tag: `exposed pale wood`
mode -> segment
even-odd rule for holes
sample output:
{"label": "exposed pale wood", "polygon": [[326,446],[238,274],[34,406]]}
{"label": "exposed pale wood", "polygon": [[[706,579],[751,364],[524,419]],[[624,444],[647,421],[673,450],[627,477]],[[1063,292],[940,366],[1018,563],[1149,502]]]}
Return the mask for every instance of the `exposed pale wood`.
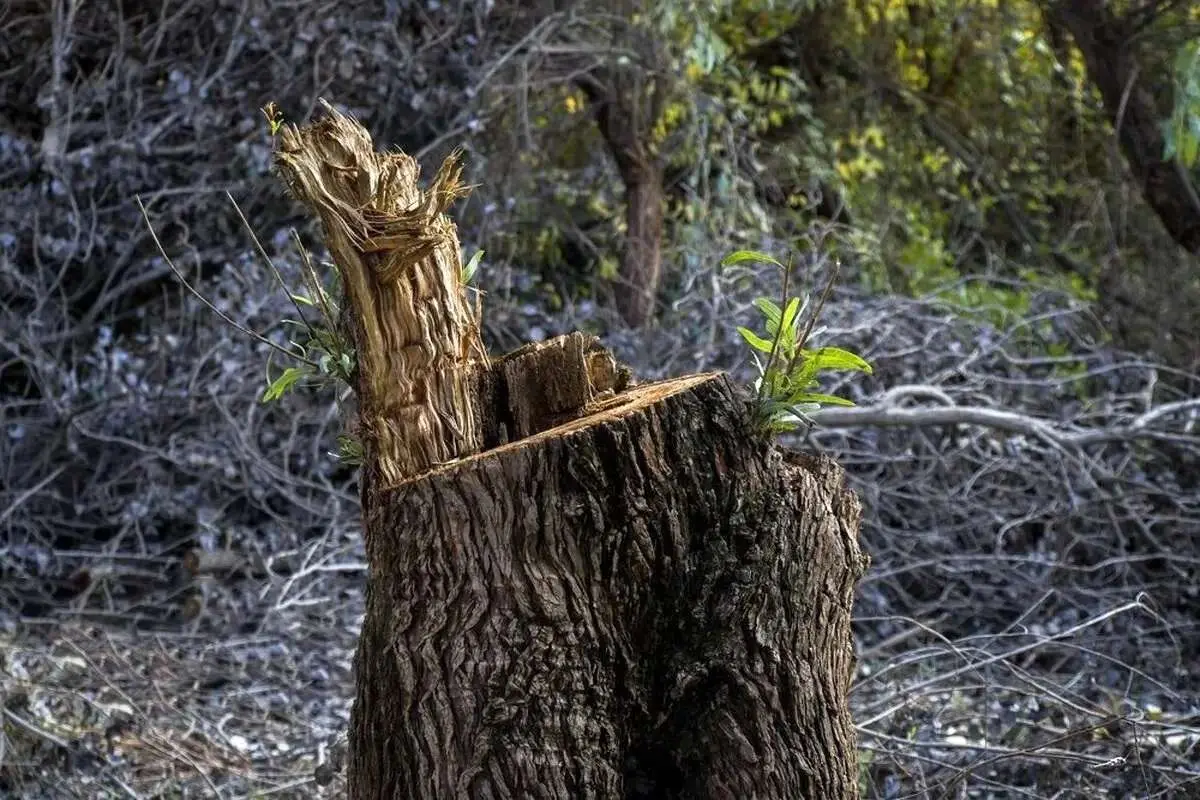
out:
{"label": "exposed pale wood", "polygon": [[293,194],[321,218],[327,245],[341,273],[351,316],[345,326],[353,331],[358,359],[358,395],[361,436],[371,451],[371,464],[388,481],[397,482],[432,465],[478,451],[483,444],[473,426],[472,391],[476,366],[486,358],[475,315],[461,286],[461,253],[454,225],[444,213],[453,201],[465,195],[458,153],[448,157],[427,189],[418,188],[419,165],[404,153],[377,153],[365,129],[327,105],[325,117],[308,127],[284,126],[275,160]]}

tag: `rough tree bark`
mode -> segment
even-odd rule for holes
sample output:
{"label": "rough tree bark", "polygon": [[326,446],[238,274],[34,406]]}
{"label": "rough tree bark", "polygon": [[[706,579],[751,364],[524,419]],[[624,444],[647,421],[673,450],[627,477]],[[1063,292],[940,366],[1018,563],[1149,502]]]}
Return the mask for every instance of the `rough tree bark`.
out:
{"label": "rough tree bark", "polygon": [[460,256],[444,204],[457,194],[457,167],[449,161],[425,192],[417,188],[415,165],[403,154],[376,154],[359,125],[331,110],[321,122],[284,133],[276,162],[296,195],[319,215],[346,283],[360,365],[358,392],[365,453],[362,493],[369,577],[349,741],[349,795],[353,798],[856,798],[855,736],[846,699],[855,661],[849,624],[853,590],[867,563],[858,543],[859,506],[835,463],[781,451],[754,434],[745,400],[723,375],[700,375],[638,387],[593,337],[576,333],[492,359],[482,353],[476,322],[457,282]]}

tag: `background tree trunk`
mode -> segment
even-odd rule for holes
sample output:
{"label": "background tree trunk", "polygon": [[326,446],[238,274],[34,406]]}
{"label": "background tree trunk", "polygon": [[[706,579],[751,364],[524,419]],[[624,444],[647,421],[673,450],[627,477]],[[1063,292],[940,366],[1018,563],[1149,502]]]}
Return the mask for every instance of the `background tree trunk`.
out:
{"label": "background tree trunk", "polygon": [[615,291],[618,311],[629,325],[642,328],[653,319],[662,275],[662,245],[665,197],[663,160],[653,143],[653,129],[660,119],[669,89],[665,78],[657,77],[644,81],[629,71],[596,69],[592,73],[578,77],[575,81],[595,108],[598,129],[613,158],[625,189],[626,221],[625,244],[621,257],[620,278]]}
{"label": "background tree trunk", "polygon": [[[700,375],[631,389],[628,376],[593,337],[575,333],[492,360],[474,350],[477,328],[450,291],[460,265],[441,209],[457,189],[453,165],[444,166],[427,192],[418,191],[406,155],[372,153],[356,123],[333,112],[323,121],[284,136],[278,163],[296,194],[319,213],[348,287],[360,368],[357,377],[365,455],[362,490],[369,578],[349,739],[349,793],[352,798],[821,798],[857,798],[855,735],[847,700],[855,659],[849,624],[853,591],[868,562],[858,545],[859,506],[835,463],[779,451],[753,429],[747,403],[722,375]],[[441,323],[426,312],[434,304],[449,310]],[[420,347],[414,332],[443,339]]]}
{"label": "background tree trunk", "polygon": [[1160,124],[1167,115],[1159,113],[1149,89],[1140,78],[1135,48],[1135,27],[1113,12],[1111,6],[1102,0],[1056,0],[1048,4],[1046,15],[1052,24],[1068,30],[1083,56],[1089,78],[1099,92],[1134,180],[1172,238],[1189,253],[1200,256],[1200,200],[1185,168],[1175,161],[1163,159],[1165,142]]}
{"label": "background tree trunk", "polygon": [[[1200,364],[1200,340],[1193,332],[1200,328],[1200,273],[1195,268],[1195,257],[1200,254],[1200,195],[1183,166],[1163,159],[1164,144],[1159,111],[1137,63],[1135,27],[1102,0],[1047,0],[1041,5],[1053,39],[1065,33],[1084,56],[1088,78],[1100,94],[1130,176],[1172,240],[1181,247],[1179,256],[1145,260],[1133,271],[1125,259],[1113,259],[1109,267],[1096,268],[1063,251],[1053,250],[1049,254],[1063,271],[1095,279],[1104,322],[1120,346],[1137,351],[1152,351],[1168,363],[1192,373]],[[967,166],[992,198],[1013,232],[1013,244],[1036,248],[1039,244],[1034,228],[1019,205],[1003,190],[992,167],[978,156],[970,134],[938,116],[934,103],[921,103],[890,76],[874,72],[834,46],[833,37],[822,35],[839,12],[836,6],[818,6],[771,39],[755,47],[747,56],[762,70],[781,65],[796,68],[819,93],[826,78],[835,75],[871,91],[892,108],[915,117],[928,139]]]}
{"label": "background tree trunk", "polygon": [[1089,79],[1099,92],[1132,179],[1173,240],[1188,254],[1176,260],[1147,261],[1142,270],[1130,271],[1120,262],[1100,276],[1101,304],[1107,310],[1118,340],[1131,349],[1151,349],[1174,365],[1193,371],[1200,365],[1200,349],[1195,332],[1200,326],[1200,282],[1195,271],[1195,258],[1200,255],[1200,196],[1186,169],[1176,161],[1164,159],[1164,140],[1159,121],[1167,115],[1160,113],[1139,69],[1135,47],[1135,27],[1100,0],[1055,0],[1046,4],[1046,15],[1051,24],[1067,30],[1083,56]]}

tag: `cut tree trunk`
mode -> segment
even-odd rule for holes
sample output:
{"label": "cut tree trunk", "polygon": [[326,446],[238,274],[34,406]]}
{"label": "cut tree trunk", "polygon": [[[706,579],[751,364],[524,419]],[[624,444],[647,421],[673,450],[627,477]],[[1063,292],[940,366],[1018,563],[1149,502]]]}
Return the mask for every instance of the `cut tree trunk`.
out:
{"label": "cut tree trunk", "polygon": [[[349,739],[348,778],[350,798],[822,798],[857,798],[858,763],[847,696],[855,663],[850,627],[852,593],[868,562],[858,545],[859,504],[834,462],[780,451],[753,429],[747,399],[722,375],[698,375],[639,387],[592,336],[576,333],[492,359],[473,349],[474,324],[457,329],[465,340],[429,345],[445,356],[435,376],[422,361],[395,387],[446,385],[462,395],[430,392],[429,401],[460,396],[435,415],[361,395],[389,389],[370,378],[371,364],[392,363],[389,353],[364,353],[384,340],[364,328],[415,329],[409,321],[378,316],[386,300],[352,294],[364,449],[362,492],[369,576]],[[278,163],[297,195],[309,202],[336,240],[379,241],[370,229],[419,208],[441,221],[441,207],[419,191],[384,191],[390,175],[416,176],[386,165],[401,155],[377,155],[361,146],[366,133],[333,111],[319,123],[284,135]],[[427,250],[404,270],[383,276],[362,253],[345,252],[346,283],[404,295],[392,283],[411,283],[440,261]],[[418,465],[428,433],[411,420],[452,418],[464,439],[442,446],[442,456]],[[338,179],[320,191],[307,180],[324,174]],[[447,245],[439,264],[453,270],[459,261]],[[404,253],[416,249],[397,237],[388,242]],[[407,198],[386,212],[388,197]]]}

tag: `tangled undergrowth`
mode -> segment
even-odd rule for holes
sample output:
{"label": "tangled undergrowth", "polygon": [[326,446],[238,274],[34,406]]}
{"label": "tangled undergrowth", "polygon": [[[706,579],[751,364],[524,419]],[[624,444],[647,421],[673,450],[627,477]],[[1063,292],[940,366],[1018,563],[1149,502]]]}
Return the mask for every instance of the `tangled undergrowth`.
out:
{"label": "tangled undergrowth", "polygon": [[[852,699],[859,727],[865,797],[1180,797],[1200,786],[1200,640],[1195,613],[1200,542],[1200,402],[1171,395],[1160,366],[1097,346],[1089,313],[1064,294],[1038,293],[1033,315],[1002,329],[938,302],[866,297],[843,287],[832,295],[823,315],[828,337],[865,355],[877,372],[822,389],[854,398],[858,408],[820,411],[817,428],[792,446],[827,448],[845,464],[865,504],[863,536],[874,561],[855,608],[861,664]],[[1,788],[20,797],[317,797],[341,792],[340,745],[352,694],[351,664],[365,576],[353,473],[332,455],[339,429],[334,398],[302,393],[262,405],[264,348],[222,325],[193,298],[182,295],[148,335],[99,332],[88,356],[45,379],[73,390],[66,421],[52,404],[5,408],[3,630]],[[635,333],[587,302],[550,314],[516,291],[528,277],[483,267],[486,335],[494,352],[572,329],[596,329],[645,379],[725,367],[747,383],[753,375],[734,325],[754,320],[753,298],[776,289],[766,274],[730,270],[690,276],[693,287],[653,331]],[[256,330],[269,330],[290,308],[259,263],[248,256],[202,287],[213,303]],[[295,271],[280,235],[275,263]]]}

